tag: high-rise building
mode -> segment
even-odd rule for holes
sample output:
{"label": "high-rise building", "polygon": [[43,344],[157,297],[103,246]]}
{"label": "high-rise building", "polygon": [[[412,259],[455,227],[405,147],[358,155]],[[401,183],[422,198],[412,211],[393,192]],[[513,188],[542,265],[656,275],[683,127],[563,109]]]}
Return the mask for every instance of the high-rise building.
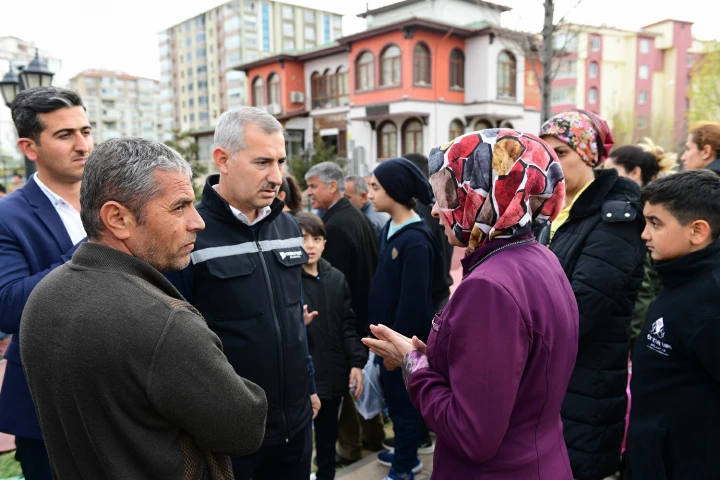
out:
{"label": "high-rise building", "polygon": [[70,88],[82,97],[93,132],[93,137],[96,143],[112,138],[136,136],[154,140],[160,140],[159,103],[159,81],[134,76],[121,72],[102,70],[84,70],[70,80]]}
{"label": "high-rise building", "polygon": [[218,118],[224,111],[247,104],[245,74],[233,67],[285,51],[309,48],[331,42],[342,35],[341,15],[268,0],[232,0],[169,28],[159,34],[161,74],[160,89],[160,122],[165,133],[175,130],[188,131],[212,130]]}
{"label": "high-rise building", "polygon": [[566,30],[555,37],[555,49],[567,52],[556,66],[557,73],[552,85],[552,112],[556,113],[572,108],[583,108],[599,114],[608,120],[615,134],[624,142],[633,142],[644,136],[652,136],[654,141],[670,149],[677,148],[684,141],[689,80],[693,57],[692,23],[669,19],[632,31],[602,26],[568,25]]}
{"label": "high-rise building", "polygon": [[[61,69],[61,60],[53,56],[48,52],[42,49],[38,50],[33,42],[10,36],[0,37],[0,79],[12,68],[27,66],[35,56],[37,52],[42,59],[47,60],[49,70],[55,73],[53,84],[58,85],[62,82]],[[22,156],[17,147],[17,133],[11,118],[11,113],[0,97],[0,158],[5,156],[21,160]]]}

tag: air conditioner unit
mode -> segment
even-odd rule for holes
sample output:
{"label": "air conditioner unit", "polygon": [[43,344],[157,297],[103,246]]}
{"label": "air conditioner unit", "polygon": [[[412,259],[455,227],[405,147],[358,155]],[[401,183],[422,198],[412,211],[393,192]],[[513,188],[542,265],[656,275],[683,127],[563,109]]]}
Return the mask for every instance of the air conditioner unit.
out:
{"label": "air conditioner unit", "polygon": [[302,92],[296,91],[292,91],[290,94],[291,103],[303,103],[304,101],[304,93]]}
{"label": "air conditioner unit", "polygon": [[278,115],[282,113],[282,106],[279,104],[270,104],[262,107],[260,108],[262,109],[268,113],[272,115]]}

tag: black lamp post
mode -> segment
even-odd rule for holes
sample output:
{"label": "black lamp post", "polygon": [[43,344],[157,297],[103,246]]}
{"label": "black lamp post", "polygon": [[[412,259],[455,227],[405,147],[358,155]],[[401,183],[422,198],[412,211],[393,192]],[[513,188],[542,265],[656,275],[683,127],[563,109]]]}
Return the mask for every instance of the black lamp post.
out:
{"label": "black lamp post", "polygon": [[[18,66],[19,76],[11,64],[10,69],[5,75],[0,83],[0,92],[6,105],[10,107],[16,97],[21,91],[32,88],[51,85],[54,73],[48,69],[46,60],[40,59],[37,48],[35,58],[26,66]],[[25,157],[25,171],[26,181],[36,170],[36,164]]]}

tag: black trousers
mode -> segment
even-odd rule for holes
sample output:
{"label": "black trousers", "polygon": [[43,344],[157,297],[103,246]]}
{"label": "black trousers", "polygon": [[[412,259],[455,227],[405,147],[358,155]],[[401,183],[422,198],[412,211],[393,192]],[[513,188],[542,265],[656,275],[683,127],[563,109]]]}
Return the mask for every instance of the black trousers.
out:
{"label": "black trousers", "polygon": [[16,449],[15,458],[20,464],[26,480],[52,480],[52,474],[47,451],[43,440],[33,439],[15,436]]}
{"label": "black trousers", "polygon": [[321,399],[322,406],[314,422],[316,452],[318,469],[316,476],[317,480],[333,480],[335,477],[335,445],[338,437],[339,419],[339,411],[342,397],[333,397],[331,398]]}
{"label": "black trousers", "polygon": [[312,443],[312,424],[308,422],[308,426],[285,444],[262,447],[255,453],[244,457],[232,457],[233,472],[236,480],[308,480],[311,468]]}

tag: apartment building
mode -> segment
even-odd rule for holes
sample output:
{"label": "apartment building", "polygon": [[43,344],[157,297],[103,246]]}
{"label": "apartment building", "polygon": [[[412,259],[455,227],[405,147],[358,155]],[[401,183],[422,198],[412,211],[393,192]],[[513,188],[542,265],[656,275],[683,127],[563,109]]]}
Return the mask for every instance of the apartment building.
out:
{"label": "apartment building", "polygon": [[342,35],[341,15],[329,12],[301,7],[271,0],[232,0],[169,28],[159,34],[161,71],[160,90],[160,120],[163,131],[168,132],[174,129],[185,131],[211,131],[222,112],[248,104],[246,78],[243,72],[234,68],[241,64],[255,61],[283,51],[293,51],[330,43]]}
{"label": "apartment building", "polygon": [[[366,175],[379,161],[413,152],[423,153],[466,132],[488,128],[507,127],[536,132],[540,126],[538,85],[526,73],[526,62],[522,50],[498,26],[501,13],[509,8],[481,0],[405,0],[361,14],[369,23],[366,31],[339,38],[331,45],[299,52],[287,52],[238,66],[248,77],[248,98],[251,104],[272,113],[284,124],[289,136],[287,151],[291,158],[311,149],[315,136],[335,147],[339,156],[348,158],[348,171]],[[201,146],[210,140],[198,135]]]}
{"label": "apartment building", "polygon": [[84,70],[70,80],[70,88],[80,95],[87,110],[87,115],[93,130],[93,137],[96,143],[109,139],[130,136],[136,136],[154,140],[160,140],[159,101],[159,81],[133,76],[122,72],[102,70]]}
{"label": "apartment building", "polygon": [[626,130],[629,138],[637,139],[643,136],[653,136],[655,141],[668,148],[676,148],[682,141],[686,127],[685,115],[688,104],[687,96],[690,72],[694,56],[691,50],[693,44],[692,23],[669,19],[643,27],[637,31],[582,25],[570,25],[555,38],[555,49],[568,52],[559,62],[552,89],[552,109],[554,113],[576,107],[591,110],[607,119],[615,130]]}

